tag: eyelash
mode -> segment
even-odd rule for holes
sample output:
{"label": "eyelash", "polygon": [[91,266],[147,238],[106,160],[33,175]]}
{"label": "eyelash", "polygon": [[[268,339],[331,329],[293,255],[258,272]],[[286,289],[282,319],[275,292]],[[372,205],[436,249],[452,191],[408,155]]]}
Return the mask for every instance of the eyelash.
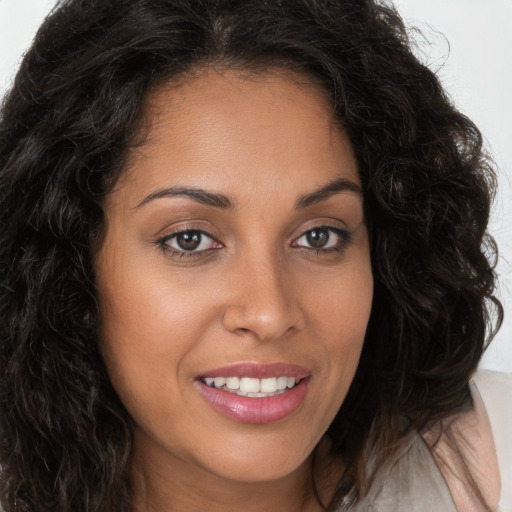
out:
{"label": "eyelash", "polygon": [[[335,252],[342,252],[351,243],[352,235],[349,231],[337,227],[326,225],[322,225],[318,226],[315,226],[306,230],[297,238],[292,242],[292,246],[307,251],[313,251],[320,255]],[[319,248],[309,247],[294,245],[297,241],[304,237],[307,237],[308,233],[311,233],[315,231],[327,231],[329,234],[328,242],[332,234],[336,235],[339,240],[333,247]]]}
{"label": "eyelash", "polygon": [[[165,252],[176,258],[194,258],[203,256],[211,251],[219,249],[223,247],[214,237],[207,232],[199,229],[188,228],[184,228],[163,237],[162,237],[155,242]],[[313,251],[319,255],[335,252],[341,252],[352,242],[352,235],[349,231],[332,226],[326,225],[319,225],[308,229],[304,232],[292,242],[292,247],[305,251]],[[172,239],[176,239],[179,235],[190,233],[198,234],[202,237],[207,237],[220,246],[201,250],[187,250],[170,247],[169,243]],[[340,238],[334,247],[320,248],[309,247],[294,245],[297,241],[315,231],[328,231],[329,237],[333,234]],[[200,240],[200,245],[204,240]]]}
{"label": "eyelash", "polygon": [[[169,254],[173,257],[182,258],[198,257],[203,256],[213,250],[218,248],[210,248],[198,251],[196,250],[175,249],[168,244],[171,240],[176,238],[180,235],[189,233],[196,233],[203,237],[207,237],[219,245],[221,249],[222,245],[216,241],[214,237],[205,231],[199,229],[187,228],[183,228],[159,239],[156,243],[164,252]],[[204,241],[201,239],[200,244]]]}

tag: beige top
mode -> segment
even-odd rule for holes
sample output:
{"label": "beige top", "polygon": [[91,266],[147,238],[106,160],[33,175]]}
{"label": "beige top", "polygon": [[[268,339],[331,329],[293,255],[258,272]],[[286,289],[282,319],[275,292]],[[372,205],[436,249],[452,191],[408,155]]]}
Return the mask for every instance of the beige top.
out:
{"label": "beige top", "polygon": [[339,508],[339,512],[457,512],[456,508],[447,485],[437,466],[432,454],[422,437],[418,434],[411,434],[402,447],[386,465],[379,471],[369,492],[366,497],[354,506],[347,508],[343,505]]}
{"label": "beige top", "polygon": [[[464,477],[464,468],[468,470],[490,508],[504,512],[512,512],[505,495],[500,502],[500,471],[506,494],[511,481],[504,465],[498,466],[497,453],[504,459],[508,451],[499,436],[495,446],[493,430],[499,434],[500,423],[495,418],[491,425],[489,417],[493,418],[493,408],[490,398],[496,398],[500,406],[500,414],[494,414],[501,422],[510,426],[504,429],[509,431],[511,424],[508,414],[512,412],[512,376],[507,375],[507,383],[503,383],[504,376],[496,386],[490,381],[497,378],[495,371],[483,376],[480,371],[475,379],[483,389],[484,401],[473,382],[469,384],[474,404],[473,409],[448,418],[444,424],[461,442],[455,449],[444,434],[440,437],[434,430],[424,434],[425,439],[417,433],[411,433],[402,446],[378,472],[367,496],[354,506],[340,505],[338,512],[483,512],[488,510],[474,492],[473,487]],[[486,404],[489,408],[489,416],[486,410]]]}

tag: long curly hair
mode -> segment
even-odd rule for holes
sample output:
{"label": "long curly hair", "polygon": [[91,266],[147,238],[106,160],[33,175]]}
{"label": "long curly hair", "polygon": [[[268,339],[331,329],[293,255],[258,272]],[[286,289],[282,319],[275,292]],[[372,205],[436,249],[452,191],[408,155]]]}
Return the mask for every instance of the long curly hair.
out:
{"label": "long curly hair", "polygon": [[62,0],[46,19],[23,60],[13,86],[3,102],[0,123],[0,403],[0,502],[5,512],[131,511],[128,465],[132,447],[132,421],[110,383],[98,346],[99,309],[96,297],[93,257],[101,243],[104,225],[103,203],[122,171],[128,151],[144,141],[139,122],[142,102],[152,88],[203,66],[222,65],[242,70],[289,69],[312,76],[332,98],[333,112],[348,133],[356,155],[363,188],[375,285],[373,307],[360,364],[348,395],[328,431],[333,451],[342,455],[347,466],[329,511],[349,495],[353,501],[364,495],[373,472],[368,468],[387,458],[395,442],[410,429],[421,430],[461,408],[469,400],[468,383],[488,342],[501,322],[502,307],[494,296],[496,247],[486,230],[495,182],[492,163],[482,149],[482,137],[473,123],[456,110],[434,74],[414,57],[404,24],[392,6],[367,0]]}

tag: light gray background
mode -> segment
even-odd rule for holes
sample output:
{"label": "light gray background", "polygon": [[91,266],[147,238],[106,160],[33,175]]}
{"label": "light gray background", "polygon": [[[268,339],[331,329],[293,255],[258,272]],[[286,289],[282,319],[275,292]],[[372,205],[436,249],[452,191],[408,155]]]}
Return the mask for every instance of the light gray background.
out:
{"label": "light gray background", "polygon": [[[451,96],[460,109],[475,121],[485,136],[488,145],[498,165],[500,187],[493,212],[490,230],[497,240],[500,248],[500,259],[498,270],[500,277],[500,295],[505,307],[506,317],[503,327],[487,352],[482,363],[483,368],[512,372],[512,130],[511,126],[512,110],[512,0],[396,0],[395,4],[407,23],[419,27],[427,38],[419,36],[417,52],[438,73]],[[54,0],[0,0],[0,96],[7,90],[22,56],[42,20],[54,4]]]}

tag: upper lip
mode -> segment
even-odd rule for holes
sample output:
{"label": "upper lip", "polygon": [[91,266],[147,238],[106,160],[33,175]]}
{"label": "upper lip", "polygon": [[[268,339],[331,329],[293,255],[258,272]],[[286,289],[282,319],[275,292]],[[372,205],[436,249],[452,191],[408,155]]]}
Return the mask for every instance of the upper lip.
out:
{"label": "upper lip", "polygon": [[298,365],[280,362],[270,363],[244,362],[234,364],[205,371],[200,374],[197,378],[215,377],[245,377],[262,379],[266,378],[283,376],[290,377],[294,377],[297,379],[302,379],[308,377],[311,372],[304,368]]}

